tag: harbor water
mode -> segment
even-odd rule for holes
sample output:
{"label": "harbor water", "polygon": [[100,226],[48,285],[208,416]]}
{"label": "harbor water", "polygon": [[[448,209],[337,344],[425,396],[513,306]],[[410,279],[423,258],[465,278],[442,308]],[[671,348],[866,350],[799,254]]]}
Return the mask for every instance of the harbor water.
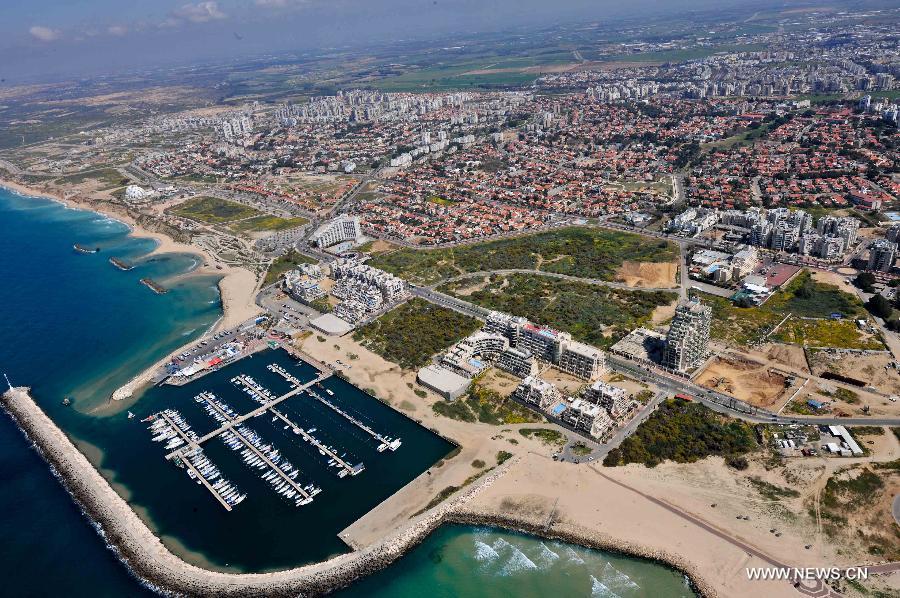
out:
{"label": "harbor water", "polygon": [[[31,386],[34,398],[129,501],[170,548],[189,561],[221,570],[266,571],[314,561],[348,550],[336,534],[453,449],[449,443],[335,376],[311,390],[378,432],[403,439],[397,451],[377,451],[378,442],[339,413],[307,393],[283,401],[279,411],[351,461],[365,464],[361,474],[340,478],[324,456],[267,413],[245,423],[322,490],[312,503],[299,508],[279,494],[219,438],[204,445],[204,452],[248,498],[228,513],[209,492],[164,458],[165,448],[152,440],[143,418],[162,409],[176,409],[201,436],[219,425],[193,397],[210,391],[241,414],[258,405],[230,379],[246,373],[277,395],[291,386],[266,366],[278,364],[300,380],[313,380],[317,371],[280,350],[267,350],[182,387],[155,387],[129,403],[110,404],[109,394],[156,360],[206,331],[222,315],[216,277],[191,274],[199,259],[191,255],[148,255],[155,242],[129,237],[126,225],[91,212],[68,209],[52,201],[21,197],[0,188],[0,271],[5,287],[0,296],[0,368],[14,384]],[[147,592],[123,568],[9,418],[0,418],[0,471],[5,487],[0,496],[0,571],[6,575],[10,595],[124,596]],[[403,595],[407,588],[441,579],[452,595],[479,595],[477,578],[494,583],[494,572],[471,561],[465,528],[444,528],[395,567],[398,593],[392,594],[387,572],[347,591],[355,595]],[[636,583],[656,565],[634,560]],[[138,281],[149,277],[169,290],[159,295]],[[491,547],[505,533],[480,530]],[[135,266],[126,272],[109,264],[112,256]],[[449,576],[444,568],[450,564],[457,572],[471,565],[465,575]],[[75,244],[101,251],[86,254],[72,249]],[[440,547],[441,562],[433,562],[434,547]]]}

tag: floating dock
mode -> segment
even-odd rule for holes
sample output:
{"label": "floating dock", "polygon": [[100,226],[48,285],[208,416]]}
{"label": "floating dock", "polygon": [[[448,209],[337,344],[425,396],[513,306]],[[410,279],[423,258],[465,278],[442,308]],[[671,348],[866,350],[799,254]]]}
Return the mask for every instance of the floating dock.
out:
{"label": "floating dock", "polygon": [[[261,414],[285,400],[302,392],[314,384],[322,381],[334,374],[330,373],[322,373],[320,376],[306,384],[298,387],[247,413],[228,420],[223,425],[194,441],[195,444],[199,446],[205,443],[226,431],[235,427],[247,420]],[[170,459],[179,456],[181,452],[179,449],[167,454],[166,459]]]}

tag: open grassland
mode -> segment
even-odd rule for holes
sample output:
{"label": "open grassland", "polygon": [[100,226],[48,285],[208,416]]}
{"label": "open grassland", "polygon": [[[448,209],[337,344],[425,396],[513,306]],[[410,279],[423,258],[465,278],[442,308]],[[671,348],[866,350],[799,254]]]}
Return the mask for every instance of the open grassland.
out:
{"label": "open grassland", "polygon": [[652,467],[667,460],[683,463],[690,463],[712,455],[727,456],[742,455],[757,448],[753,427],[745,422],[718,414],[698,403],[687,402],[680,399],[670,399],[661,404],[653,414],[639,426],[633,435],[625,439],[619,448],[611,450],[604,461],[604,465],[611,466],[639,463]]}
{"label": "open grassland", "polygon": [[170,209],[169,212],[178,216],[209,224],[220,224],[261,215],[259,211],[251,207],[235,202],[207,196],[193,198]]}
{"label": "open grassland", "polygon": [[443,249],[423,250],[405,249],[374,258],[371,265],[388,271],[413,282],[429,284],[464,273],[508,269],[534,269],[580,277],[612,281],[623,262],[671,262],[678,258],[677,246],[666,241],[649,240],[636,234],[580,227],[571,227],[537,234]]}
{"label": "open grassland", "polygon": [[268,215],[261,215],[238,221],[228,227],[237,233],[246,232],[275,231],[286,230],[304,225],[310,222],[305,218],[300,217],[288,218],[284,218]]}
{"label": "open grassland", "polygon": [[[802,271],[787,285],[777,292],[763,306],[744,308],[736,306],[727,299],[700,293],[702,301],[713,307],[713,318],[710,336],[732,345],[744,347],[762,340],[790,313],[793,318],[816,318],[827,319],[835,312],[848,319],[867,318],[866,312],[861,302],[855,297],[830,284],[814,281],[808,271]],[[825,341],[855,344],[865,342],[859,332],[851,339],[847,323],[836,320],[830,320],[810,327],[808,331],[817,343]],[[799,336],[804,332],[803,327],[792,327],[787,323],[786,332],[777,331],[776,335],[793,335],[794,341],[803,345],[804,339]]]}
{"label": "open grassland", "polygon": [[656,291],[627,291],[604,286],[527,274],[491,275],[487,286],[463,296],[459,291],[466,285],[471,284],[471,280],[459,281],[442,286],[440,290],[488,308],[526,317],[530,320],[569,332],[578,340],[600,347],[609,346],[634,328],[650,321],[653,312],[656,308],[673,302],[678,298],[675,293]]}
{"label": "open grassland", "polygon": [[420,299],[414,299],[401,305],[355,332],[353,338],[367,348],[406,369],[414,369],[426,365],[432,356],[480,328],[480,321],[445,308],[439,307]]}
{"label": "open grassland", "polygon": [[117,188],[130,183],[127,177],[124,177],[118,170],[111,168],[101,168],[68,175],[58,178],[55,182],[62,185],[77,185],[87,183],[92,181],[94,186],[99,190],[105,190]]}
{"label": "open grassland", "polygon": [[434,412],[445,417],[462,421],[485,423],[495,425],[530,423],[544,421],[542,416],[493,390],[475,382],[466,396],[455,401],[438,401],[433,406]]}
{"label": "open grassland", "polygon": [[782,342],[817,348],[839,348],[869,350],[884,350],[884,344],[875,336],[862,334],[854,320],[837,320],[825,319],[803,320],[793,318],[784,323],[770,339]]}
{"label": "open grassland", "polygon": [[294,250],[286,254],[275,259],[270,266],[266,274],[263,286],[266,286],[278,280],[281,275],[288,271],[293,269],[304,263],[316,263],[316,260],[308,257]]}

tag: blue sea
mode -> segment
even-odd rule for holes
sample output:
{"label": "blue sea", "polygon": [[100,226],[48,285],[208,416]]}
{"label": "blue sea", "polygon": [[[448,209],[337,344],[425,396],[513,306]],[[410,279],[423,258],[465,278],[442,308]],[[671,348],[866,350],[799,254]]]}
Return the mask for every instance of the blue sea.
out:
{"label": "blue sea", "polygon": [[[163,407],[180,408],[197,429],[213,427],[190,399],[198,391],[211,389],[243,409],[228,382],[227,368],[177,391],[157,387],[125,404],[110,404],[109,393],[150,364],[209,329],[222,314],[216,278],[193,273],[199,258],[191,255],[150,255],[155,242],[130,237],[126,225],[91,212],[70,209],[48,200],[28,198],[0,189],[0,314],[0,370],[16,385],[31,386],[34,398],[133,503],[169,546],[187,559],[225,570],[256,571],[301,564],[346,550],[335,533],[445,454],[450,445],[339,379],[326,382],[337,402],[375,425],[401,432],[405,445],[395,453],[375,453],[363,435],[347,433],[328,409],[286,409],[294,418],[305,418],[340,446],[366,462],[367,471],[352,479],[331,480],[301,448],[290,448],[281,428],[269,422],[254,423],[261,434],[292,449],[305,472],[322,480],[323,493],[304,515],[270,498],[257,479],[241,473],[242,464],[221,445],[208,451],[248,493],[248,500],[228,515],[206,493],[162,459],[162,447],[152,444],[139,421],[125,418],[126,408],[142,417]],[[679,574],[658,565],[519,536],[496,530],[450,527],[437,532],[396,566],[346,591],[351,596],[414,596],[439,584],[441,596],[534,595],[536,570],[572,589],[567,595],[692,595]],[[0,569],[8,596],[129,596],[149,594],[123,567],[8,417],[0,417],[0,538]],[[298,377],[311,376],[302,364],[292,364],[281,351],[268,351],[235,365],[278,391],[278,380],[265,378],[265,365],[274,361],[296,369]],[[137,281],[150,276],[171,290],[159,296]],[[107,261],[114,256],[135,264],[133,271],[121,272]],[[228,538],[250,538],[250,549],[238,549]],[[73,251],[73,243],[101,250],[86,255]],[[542,547],[569,560],[557,563]],[[61,405],[70,396],[72,406]]]}

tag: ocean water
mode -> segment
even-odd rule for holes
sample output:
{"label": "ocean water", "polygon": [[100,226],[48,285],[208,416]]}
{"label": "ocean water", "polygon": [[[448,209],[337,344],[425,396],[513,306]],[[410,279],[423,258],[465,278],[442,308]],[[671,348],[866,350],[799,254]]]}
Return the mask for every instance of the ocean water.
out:
{"label": "ocean water", "polygon": [[[228,380],[237,373],[248,373],[275,392],[286,390],[285,382],[264,368],[277,362],[302,379],[312,379],[314,370],[279,351],[267,351],[181,388],[156,388],[128,403],[109,403],[109,394],[152,362],[204,332],[222,315],[215,277],[187,275],[198,261],[189,255],[148,256],[154,242],[128,237],[126,226],[93,213],[67,209],[53,202],[20,197],[0,189],[0,314],[0,368],[14,384],[31,386],[35,399],[134,504],[167,543],[191,561],[226,570],[259,571],[317,560],[347,550],[335,534],[441,457],[451,448],[446,442],[336,377],[325,382],[333,402],[379,431],[404,438],[399,451],[378,453],[366,434],[311,398],[283,403],[283,413],[367,467],[358,477],[338,479],[317,453],[265,416],[249,423],[267,442],[271,442],[324,490],[311,505],[298,509],[277,496],[220,441],[211,442],[206,453],[249,497],[229,514],[210,495],[162,458],[164,447],[151,442],[141,418],[164,407],[177,408],[201,435],[217,425],[191,398],[202,390],[211,390],[240,412],[256,406]],[[148,593],[117,560],[8,417],[0,417],[0,538],[0,569],[9,595],[130,596]],[[479,596],[488,588],[508,587],[498,572],[530,571],[528,564],[513,551],[507,553],[493,546],[508,533],[454,527],[441,530],[394,568],[348,591],[354,595],[403,595],[439,580],[444,595]],[[474,543],[461,539],[470,533],[511,561],[496,571],[472,556]],[[644,587],[659,568],[678,579],[671,571],[640,561],[632,561],[634,569],[619,568]],[[147,275],[171,290],[158,296],[137,281]],[[107,262],[112,255],[136,264],[133,271],[121,272]],[[80,254],[72,250],[73,242],[102,249],[96,254]],[[565,584],[574,571],[550,568],[550,575]],[[605,586],[602,570],[591,570],[598,583],[590,592]],[[651,595],[682,595],[677,582],[671,590]],[[535,564],[534,555],[523,546],[520,550]],[[63,397],[72,397],[73,406],[62,406]],[[127,408],[139,417],[128,420]]]}
{"label": "ocean water", "polygon": [[675,598],[697,596],[683,575],[662,565],[624,556],[491,528],[454,525],[446,525],[438,529],[419,546],[387,569],[361,581],[337,594],[340,598],[416,598],[427,595],[431,598],[453,598],[459,596],[537,598],[550,596],[606,598],[658,597]]}

